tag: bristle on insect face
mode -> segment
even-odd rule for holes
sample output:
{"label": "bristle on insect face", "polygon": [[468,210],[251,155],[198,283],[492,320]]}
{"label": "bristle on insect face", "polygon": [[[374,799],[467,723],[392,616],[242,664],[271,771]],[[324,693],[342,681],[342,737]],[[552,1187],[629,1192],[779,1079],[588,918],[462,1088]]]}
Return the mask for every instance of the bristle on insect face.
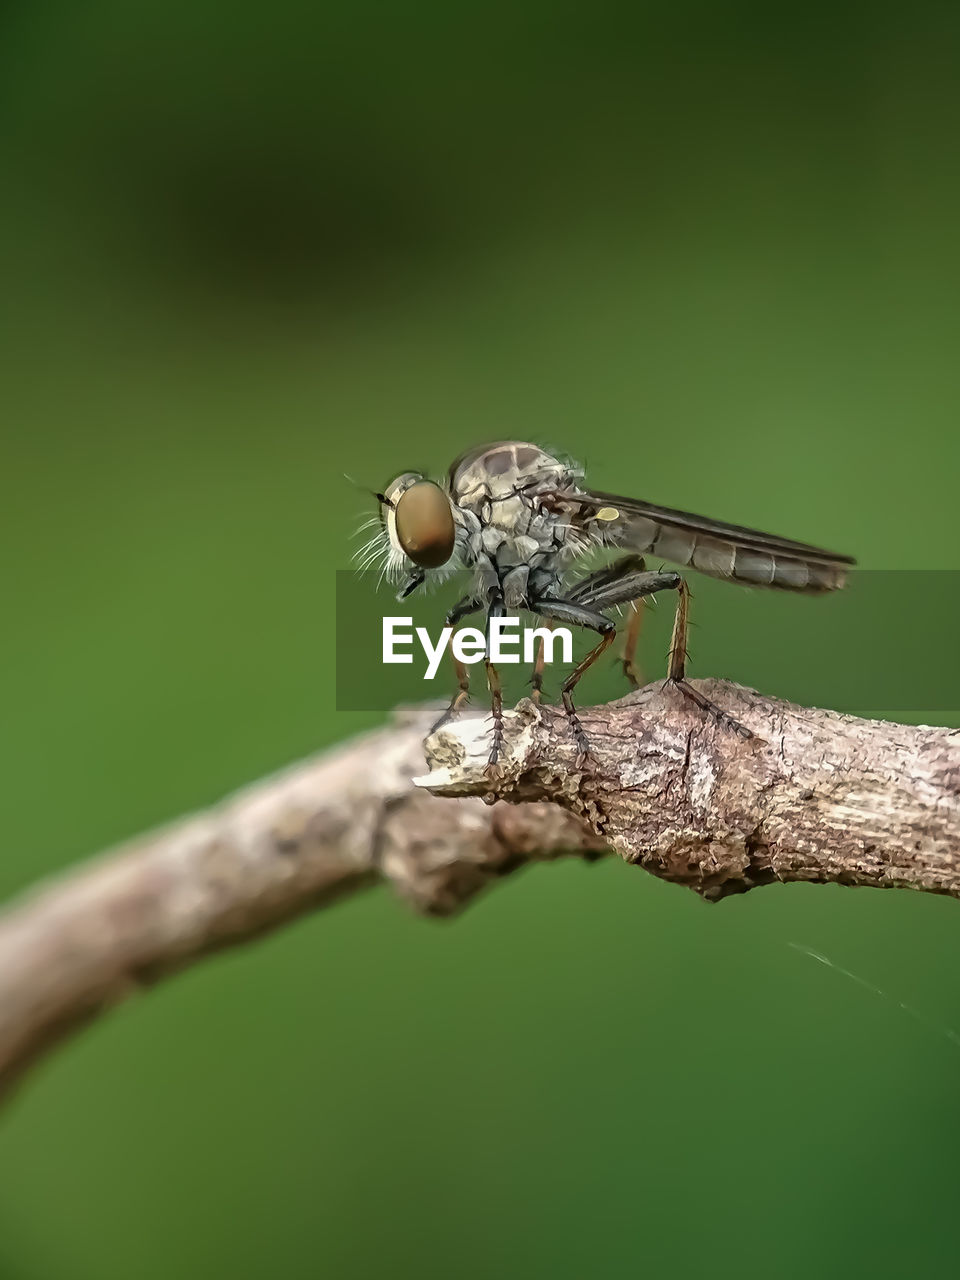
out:
{"label": "bristle on insect face", "polygon": [[[368,571],[387,563],[390,553],[390,545],[389,538],[379,519],[374,517],[375,532],[367,540],[358,547],[353,556],[354,563],[359,571]],[[359,536],[366,532],[371,526],[370,521],[366,521],[357,531],[354,536]]]}

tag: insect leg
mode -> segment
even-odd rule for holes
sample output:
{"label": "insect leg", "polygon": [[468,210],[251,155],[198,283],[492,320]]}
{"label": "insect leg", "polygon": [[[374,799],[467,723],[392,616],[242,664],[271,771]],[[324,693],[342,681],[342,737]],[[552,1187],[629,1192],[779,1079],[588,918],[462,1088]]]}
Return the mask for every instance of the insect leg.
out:
{"label": "insect leg", "polygon": [[684,682],[686,662],[688,656],[687,645],[689,622],[688,618],[690,593],[686,582],[681,579],[677,587],[678,596],[669,652],[667,679],[677,682]]}
{"label": "insect leg", "polygon": [[503,705],[502,690],[499,674],[489,658],[490,642],[490,623],[494,618],[503,617],[506,612],[502,594],[498,586],[488,592],[488,605],[486,631],[487,650],[485,658],[485,665],[488,687],[491,697],[491,708],[493,720],[493,727],[490,753],[488,759],[488,770],[495,770],[502,748],[504,732],[503,727]]}
{"label": "insect leg", "polygon": [[571,593],[570,599],[580,605],[593,610],[606,609],[666,590],[679,590],[683,581],[677,572],[628,572],[619,577],[596,584],[587,579],[575,593]]}
{"label": "insect leg", "polygon": [[[623,557],[586,575],[573,585],[567,597],[571,603],[579,603],[584,593],[616,581],[626,573],[644,569],[644,559],[640,556],[631,554]],[[542,638],[539,642],[535,662],[530,681],[532,688],[532,700],[536,703],[541,702],[543,678],[545,664],[545,642]],[[552,619],[544,618],[547,627],[552,629]]]}
{"label": "insect leg", "polygon": [[630,553],[586,575],[571,585],[570,589],[566,594],[566,598],[573,602],[584,603],[586,598],[600,589],[620,582],[629,576],[641,573],[645,567],[644,557]]}
{"label": "insect leg", "polygon": [[[531,698],[536,705],[541,702],[544,667],[545,669],[545,641],[542,636],[539,641],[535,662],[530,681],[532,688]],[[544,619],[547,628],[552,630],[552,622],[548,619]]]}
{"label": "insect leg", "polygon": [[636,649],[643,622],[644,612],[644,604],[641,597],[631,602],[630,607],[631,611],[626,632],[624,646],[621,660],[624,675],[633,688],[638,688],[642,685],[641,674],[635,662]]}
{"label": "insect leg", "polygon": [[422,585],[425,580],[425,575],[421,570],[410,574],[397,595],[398,602],[404,600]]}
{"label": "insect leg", "polygon": [[627,574],[619,581],[609,581],[578,593],[578,602],[593,608],[606,608],[665,589],[677,590],[678,599],[668,661],[667,680],[705,712],[743,737],[752,737],[751,732],[718,707],[686,681],[687,641],[690,591],[685,581],[677,572]]}
{"label": "insect leg", "polygon": [[[458,687],[447,708],[431,728],[430,733],[434,733],[454,717],[468,699],[470,690],[468,668],[456,656],[452,649],[453,631],[448,638],[447,645],[455,671]],[[454,628],[467,615],[482,608],[483,601],[472,597],[465,597],[450,609],[445,619],[445,626]]]}
{"label": "insect leg", "polygon": [[690,592],[686,582],[681,579],[678,589],[678,600],[668,659],[667,681],[693,702],[705,713],[746,739],[753,738],[752,732],[698,691],[686,679],[688,621]]}
{"label": "insect leg", "polygon": [[[641,685],[640,673],[635,663],[635,654],[643,620],[643,607],[641,589],[646,583],[646,593],[672,586],[678,575],[644,574],[645,562],[641,555],[627,555],[588,575],[575,584],[568,597],[579,603],[595,604],[598,599],[603,599],[602,607],[608,607],[609,593],[619,598],[627,581],[638,583],[636,597],[629,600],[631,609],[621,661],[625,677],[635,689]],[[624,603],[625,599],[618,599],[616,603]]]}
{"label": "insect leg", "polygon": [[616,633],[616,624],[601,613],[591,610],[571,601],[545,597],[528,603],[533,612],[547,616],[557,622],[567,622],[596,631],[602,636],[598,643],[569,674],[561,686],[561,697],[570,728],[578,749],[577,767],[581,767],[589,753],[589,743],[573,702],[573,690],[583,675],[606,650],[613,641]]}

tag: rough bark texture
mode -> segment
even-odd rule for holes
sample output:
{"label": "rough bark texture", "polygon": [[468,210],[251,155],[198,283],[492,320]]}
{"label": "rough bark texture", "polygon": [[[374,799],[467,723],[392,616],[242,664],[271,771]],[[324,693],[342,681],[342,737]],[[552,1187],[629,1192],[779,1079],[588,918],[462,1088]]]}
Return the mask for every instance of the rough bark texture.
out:
{"label": "rough bark texture", "polygon": [[8,1088],[38,1054],[121,998],[219,948],[245,941],[360,887],[385,879],[420,910],[441,916],[459,909],[490,882],[531,860],[571,853],[594,858],[608,850],[712,899],[776,880],[834,881],[854,885],[905,886],[960,896],[960,731],[908,727],[795,707],[728,684],[701,682],[698,687],[756,735],[747,742],[709,718],[671,687],[652,686],[617,703],[581,712],[594,756],[581,770],[562,712],[525,703],[508,716],[505,756],[496,779],[487,772],[488,722],[468,719],[447,727],[422,745],[429,713],[411,712],[395,724],[255,785],[213,809],[100,858],[12,905],[0,917],[0,1090]]}
{"label": "rough bark texture", "polygon": [[774,881],[815,881],[879,887],[907,887],[960,896],[960,730],[906,726],[795,706],[720,681],[701,681],[696,687],[755,735],[746,740],[703,713],[673,686],[653,685],[618,702],[581,713],[594,756],[581,771],[575,767],[576,750],[561,712],[524,703],[509,717],[506,753],[498,779],[486,770],[486,737],[480,722],[452,724],[427,743],[432,772],[419,782],[438,795],[480,795],[516,803],[551,799],[582,818],[627,861],[694,889],[710,901]]}

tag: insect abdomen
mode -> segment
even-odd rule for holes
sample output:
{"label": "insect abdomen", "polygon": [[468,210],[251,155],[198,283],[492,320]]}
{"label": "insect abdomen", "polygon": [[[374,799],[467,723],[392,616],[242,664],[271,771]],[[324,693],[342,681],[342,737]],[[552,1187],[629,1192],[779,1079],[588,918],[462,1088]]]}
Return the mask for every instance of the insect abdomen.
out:
{"label": "insect abdomen", "polygon": [[708,575],[749,585],[813,593],[838,589],[846,583],[847,568],[843,565],[758,549],[735,542],[658,525],[658,532],[650,551],[655,554]]}
{"label": "insect abdomen", "polygon": [[618,544],[689,567],[707,575],[752,586],[762,586],[808,593],[831,591],[844,587],[849,567],[836,561],[753,547],[747,543],[661,523],[647,516],[631,515],[625,518],[616,538]]}

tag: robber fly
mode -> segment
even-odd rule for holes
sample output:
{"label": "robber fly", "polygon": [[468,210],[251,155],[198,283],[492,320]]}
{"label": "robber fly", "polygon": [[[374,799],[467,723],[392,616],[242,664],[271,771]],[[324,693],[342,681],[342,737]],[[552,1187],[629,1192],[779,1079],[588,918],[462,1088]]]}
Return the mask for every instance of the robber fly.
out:
{"label": "robber fly", "polygon": [[[402,584],[399,600],[455,568],[473,572],[471,591],[448,612],[445,625],[453,628],[468,615],[483,610],[489,620],[523,609],[556,622],[590,629],[601,639],[563,681],[561,697],[582,764],[589,746],[572,698],[575,685],[612,643],[618,627],[606,611],[633,603],[624,659],[624,673],[636,683],[632,659],[639,626],[639,602],[663,590],[677,592],[677,605],[666,678],[694,701],[744,735],[750,735],[688,684],[685,677],[688,589],[679,572],[646,570],[644,553],[732,582],[818,594],[843,587],[852,558],[813,546],[586,487],[581,470],[530,443],[500,442],[473,448],[455,460],[443,485],[412,471],[401,474],[377,497],[381,505],[381,529],[368,546],[368,556],[383,555],[389,578]],[[490,764],[495,767],[503,742],[503,708],[499,676],[488,659],[485,667],[492,700],[493,725]],[[597,548],[629,552],[593,572],[576,574],[576,562]],[[466,667],[457,662],[458,691],[436,728],[461,708],[469,693]],[[543,665],[533,680],[537,696]]]}

